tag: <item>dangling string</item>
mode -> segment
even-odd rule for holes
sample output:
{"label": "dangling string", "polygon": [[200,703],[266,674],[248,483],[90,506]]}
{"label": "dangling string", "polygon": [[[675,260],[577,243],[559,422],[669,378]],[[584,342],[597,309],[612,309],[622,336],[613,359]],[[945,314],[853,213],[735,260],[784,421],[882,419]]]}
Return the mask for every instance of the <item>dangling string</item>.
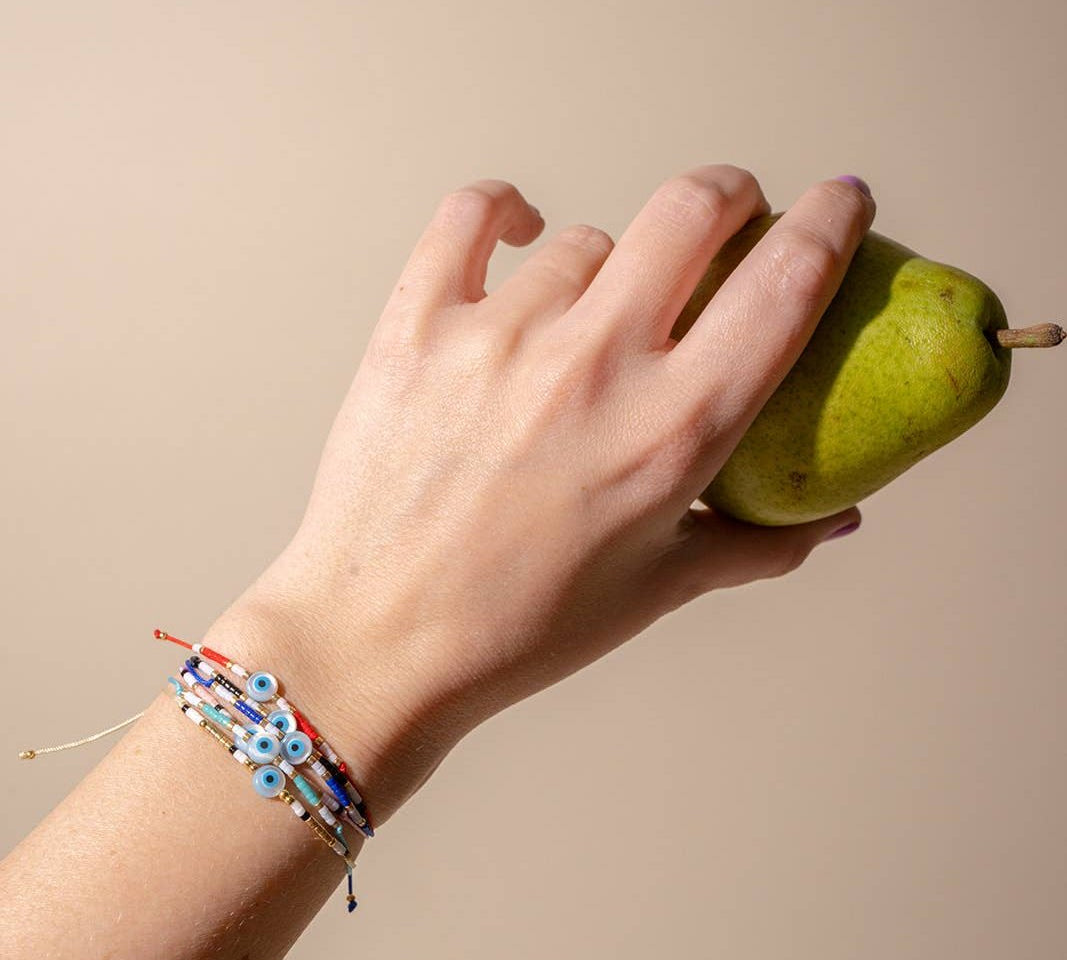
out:
{"label": "dangling string", "polygon": [[348,890],[347,900],[348,904],[348,911],[350,913],[356,909],[358,902],[355,897],[353,891],[353,871],[351,866],[346,863]]}
{"label": "dangling string", "polygon": [[[76,741],[55,746],[20,751],[19,759],[33,759],[39,755],[76,747],[96,740],[118,730],[140,718],[146,711],[142,710],[135,715],[107,729]],[[158,638],[169,640],[191,649],[191,645],[171,636],[160,630],[156,630],[154,635]]]}
{"label": "dangling string", "polygon": [[140,718],[146,712],[142,711],[116,725],[92,735],[72,742],[55,746],[25,750],[19,753],[19,759],[32,759],[39,755],[58,751],[79,746],[91,742],[118,730]]}

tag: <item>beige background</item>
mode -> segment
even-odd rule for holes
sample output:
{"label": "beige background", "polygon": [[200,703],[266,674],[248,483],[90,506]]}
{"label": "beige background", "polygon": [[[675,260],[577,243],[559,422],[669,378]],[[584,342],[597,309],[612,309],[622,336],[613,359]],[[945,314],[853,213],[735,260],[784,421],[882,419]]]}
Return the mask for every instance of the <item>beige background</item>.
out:
{"label": "beige background", "polygon": [[[111,739],[21,766],[16,751],[84,736],[142,709],[176,662],[150,635],[156,625],[190,636],[204,629],[285,544],[301,515],[322,442],[395,276],[441,193],[481,175],[513,180],[547,216],[548,232],[587,221],[618,235],[660,180],[698,162],[731,161],[752,168],[779,210],[813,180],[849,171],[869,178],[881,206],[875,229],[980,276],[999,292],[1015,325],[1062,318],[1067,8],[1060,2],[815,2],[497,3],[97,3],[0,3],[0,314],[3,318],[5,716],[0,852],[7,852],[111,746]],[[865,502],[861,532],[821,548],[793,576],[701,598],[580,674],[502,714],[469,737],[361,856],[357,917],[332,899],[291,956],[486,958],[1060,958],[1067,952],[1064,587],[1066,354],[1017,355],[1009,393],[980,425]],[[526,252],[504,249],[493,263],[490,290]],[[123,682],[91,700],[92,684],[117,665]]]}

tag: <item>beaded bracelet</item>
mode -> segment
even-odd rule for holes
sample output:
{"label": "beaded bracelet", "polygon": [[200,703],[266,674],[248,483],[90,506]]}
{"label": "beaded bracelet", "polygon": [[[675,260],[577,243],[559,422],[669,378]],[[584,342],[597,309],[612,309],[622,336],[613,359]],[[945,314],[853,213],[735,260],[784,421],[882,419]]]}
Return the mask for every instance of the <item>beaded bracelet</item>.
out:
{"label": "beaded bracelet", "polygon": [[[248,755],[247,735],[257,736],[269,731],[271,727],[250,726],[242,728],[239,724],[213,696],[208,688],[203,687],[200,681],[188,671],[183,671],[181,675],[189,691],[183,691],[173,678],[168,678],[186,701],[196,706],[210,719],[225,729],[232,731],[236,745]],[[319,797],[303,775],[296,772],[285,758],[278,755],[274,760],[293,780],[299,790],[318,809],[320,804],[326,809],[320,809],[320,814],[329,826],[333,827],[338,821],[334,814],[339,813],[343,816],[340,805],[333,796],[325,792]],[[201,686],[201,691],[198,695],[192,692],[194,686]]]}
{"label": "beaded bracelet", "polygon": [[[203,702],[198,697],[196,705],[183,701],[184,697],[179,695],[175,699],[181,710],[194,724],[203,728],[239,762],[251,772],[253,787],[259,795],[269,799],[277,798],[285,802],[298,818],[305,821],[318,838],[344,859],[348,883],[347,903],[349,912],[353,911],[357,905],[352,886],[352,872],[356,862],[352,857],[340,823],[335,820],[338,838],[334,839],[326,829],[313,818],[311,814],[285,787],[284,773],[290,773],[294,770],[289,764],[289,770],[280,772],[270,763],[258,764],[246,753],[212,726],[208,718],[197,712],[197,707],[204,707]],[[195,694],[184,691],[173,677],[167,679],[183,694],[195,698]]]}
{"label": "beaded bracelet", "polygon": [[[179,672],[181,681],[168,676],[178,707],[195,725],[204,729],[250,772],[256,792],[267,799],[280,798],[298,818],[304,820],[320,840],[344,859],[348,881],[348,912],[358,906],[352,890],[352,873],[355,863],[341,823],[347,822],[369,838],[375,835],[362,797],[348,775],[347,765],[296,707],[283,696],[276,676],[265,671],[252,672],[201,643],[187,643],[157,628],[153,636],[185,647],[192,652]],[[143,710],[119,724],[71,743],[21,751],[18,757],[26,759],[88,743],[124,727],[143,716]],[[321,796],[298,767],[304,767],[322,781]],[[311,808],[306,807],[286,786],[287,775]],[[212,664],[216,664],[244,683],[244,690]],[[323,823],[311,815],[315,809]]]}
{"label": "beaded bracelet", "polygon": [[[274,740],[280,732],[287,759],[298,764],[305,761],[319,775],[340,804],[346,817],[369,838],[374,835],[369,824],[361,795],[348,778],[345,765],[298,711],[283,697],[276,696],[277,682],[273,676],[264,672],[251,674],[246,682],[248,691],[256,690],[256,683],[264,684],[263,689],[256,692],[252,703],[244,697],[238,687],[195,655],[185,662],[188,671],[199,685],[210,691],[213,684],[218,684],[218,696],[230,703],[252,723],[245,729],[254,734],[266,734]],[[248,754],[258,762],[266,762],[274,753],[273,743],[265,742],[262,749]],[[256,708],[270,699],[275,699],[279,707],[268,715]],[[242,729],[230,715],[235,734],[242,737]],[[208,674],[207,678],[200,676],[199,669]]]}

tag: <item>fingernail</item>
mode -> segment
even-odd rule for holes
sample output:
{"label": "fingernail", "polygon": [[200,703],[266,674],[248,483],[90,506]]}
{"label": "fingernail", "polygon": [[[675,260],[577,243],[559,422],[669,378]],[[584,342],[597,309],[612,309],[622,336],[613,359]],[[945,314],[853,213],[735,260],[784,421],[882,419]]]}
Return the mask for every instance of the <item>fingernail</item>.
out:
{"label": "fingernail", "polygon": [[833,178],[839,181],[850,183],[862,192],[869,198],[873,198],[871,190],[867,183],[858,176],[850,175],[843,175]]}
{"label": "fingernail", "polygon": [[860,525],[860,521],[854,521],[841,527],[823,539],[824,541],[844,536],[858,529]]}

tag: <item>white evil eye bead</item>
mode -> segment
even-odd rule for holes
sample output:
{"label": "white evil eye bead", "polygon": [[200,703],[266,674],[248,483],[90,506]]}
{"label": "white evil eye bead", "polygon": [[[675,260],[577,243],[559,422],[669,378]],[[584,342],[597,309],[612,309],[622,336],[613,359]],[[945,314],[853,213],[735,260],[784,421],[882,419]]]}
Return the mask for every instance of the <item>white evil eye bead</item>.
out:
{"label": "white evil eye bead", "polygon": [[264,732],[251,737],[243,747],[251,759],[259,764],[269,763],[280,753],[280,744],[275,738]]}
{"label": "white evil eye bead", "polygon": [[278,690],[278,682],[272,674],[264,671],[258,671],[250,676],[246,682],[246,691],[249,697],[258,702],[266,701],[275,696]]}
{"label": "white evil eye bead", "polygon": [[292,713],[286,710],[275,710],[268,715],[266,723],[275,726],[283,735],[283,736],[294,732],[298,729],[295,717]]}
{"label": "white evil eye bead", "polygon": [[253,774],[252,781],[255,790],[260,796],[271,798],[279,795],[285,785],[285,778],[283,773],[276,767],[272,765],[265,765],[257,768]]}
{"label": "white evil eye bead", "polygon": [[248,724],[242,725],[236,724],[233,728],[234,741],[243,749],[249,738],[261,732],[256,727]]}
{"label": "white evil eye bead", "polygon": [[301,763],[309,756],[313,748],[312,742],[309,736],[301,731],[296,731],[287,735],[283,740],[281,746],[282,755],[292,763]]}

